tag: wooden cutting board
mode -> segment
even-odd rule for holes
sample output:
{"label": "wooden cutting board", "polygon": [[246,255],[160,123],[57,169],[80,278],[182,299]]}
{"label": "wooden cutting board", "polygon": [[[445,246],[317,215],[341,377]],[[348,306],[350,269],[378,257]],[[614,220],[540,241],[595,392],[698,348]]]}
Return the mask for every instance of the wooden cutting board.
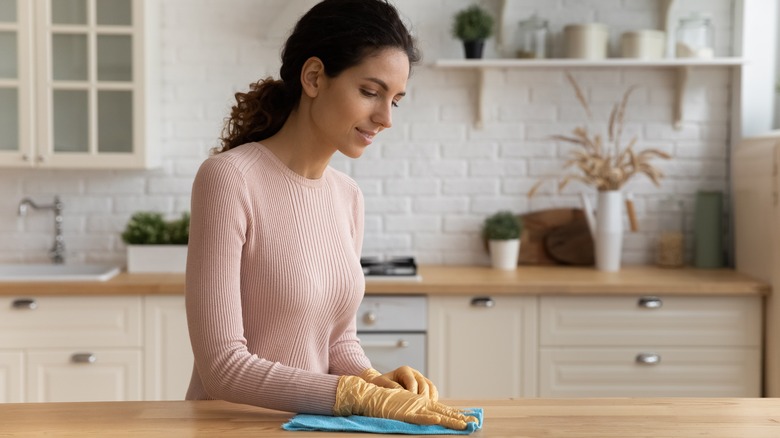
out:
{"label": "wooden cutting board", "polygon": [[593,241],[582,209],[566,208],[541,210],[520,215],[524,225],[521,240],[520,254],[518,263],[522,265],[575,265],[586,266],[594,264]]}

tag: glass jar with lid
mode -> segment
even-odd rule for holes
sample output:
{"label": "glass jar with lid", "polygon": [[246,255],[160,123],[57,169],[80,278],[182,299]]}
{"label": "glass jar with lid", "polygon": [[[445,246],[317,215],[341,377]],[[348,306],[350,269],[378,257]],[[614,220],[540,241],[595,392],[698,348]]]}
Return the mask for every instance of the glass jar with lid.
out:
{"label": "glass jar with lid", "polygon": [[714,57],[714,43],[713,28],[710,19],[706,16],[699,13],[694,13],[686,17],[680,18],[676,31],[676,56],[679,58],[700,58],[705,59]]}
{"label": "glass jar with lid", "polygon": [[516,34],[517,58],[546,58],[548,53],[549,29],[548,21],[540,18],[535,14],[525,20],[521,20]]}
{"label": "glass jar with lid", "polygon": [[665,267],[680,267],[684,265],[685,243],[685,235],[684,231],[685,227],[684,206],[682,200],[675,197],[668,197],[659,203],[658,221],[659,229],[656,256],[656,262],[658,266]]}

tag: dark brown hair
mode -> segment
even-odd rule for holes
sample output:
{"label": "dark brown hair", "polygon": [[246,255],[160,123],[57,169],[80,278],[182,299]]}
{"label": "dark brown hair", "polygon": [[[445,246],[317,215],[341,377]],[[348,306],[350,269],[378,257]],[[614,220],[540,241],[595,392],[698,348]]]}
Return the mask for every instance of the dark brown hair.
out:
{"label": "dark brown hair", "polygon": [[326,74],[330,77],[335,77],[345,70],[359,64],[367,57],[383,49],[396,48],[406,52],[411,65],[419,61],[420,56],[413,38],[394,7],[385,0],[324,0],[316,5],[300,18],[282,51],[282,65],[280,71],[280,79],[267,78],[251,84],[248,92],[235,93],[236,102],[222,132],[220,153],[246,143],[267,139],[279,131],[291,113],[298,105],[302,92],[300,76],[305,61],[312,57],[317,57],[323,62]]}

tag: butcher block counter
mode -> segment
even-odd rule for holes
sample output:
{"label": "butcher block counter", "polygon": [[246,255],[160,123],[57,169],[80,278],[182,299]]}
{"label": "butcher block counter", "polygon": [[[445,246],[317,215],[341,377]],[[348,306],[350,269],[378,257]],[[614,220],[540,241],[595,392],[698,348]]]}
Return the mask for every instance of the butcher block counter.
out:
{"label": "butcher block counter", "polygon": [[[612,437],[630,438],[639,437],[681,437],[704,436],[714,438],[777,438],[780,434],[780,399],[736,398],[628,398],[622,399],[604,398],[595,399],[456,400],[447,403],[461,407],[483,407],[485,417],[483,429],[470,435],[476,437],[553,437],[557,438]],[[282,437],[295,438],[318,437],[378,437],[374,434],[306,432],[287,432],[280,427],[292,414],[218,401],[165,401],[150,402],[60,403],[0,404],[0,437],[52,437],[105,438],[133,436],[146,438],[195,437]]]}
{"label": "butcher block counter", "polygon": [[[398,280],[367,280],[366,294],[449,294],[471,295],[475,293],[497,295],[505,294],[516,295],[562,294],[567,295],[588,294],[611,295],[657,294],[706,295],[767,295],[770,289],[768,285],[729,269],[698,269],[692,268],[666,269],[649,266],[627,266],[615,273],[600,272],[591,267],[523,266],[514,271],[499,271],[487,267],[465,266],[422,266],[418,270],[422,281]],[[136,274],[122,273],[106,282],[0,282],[0,296],[38,295],[175,295],[184,293],[184,274]]]}

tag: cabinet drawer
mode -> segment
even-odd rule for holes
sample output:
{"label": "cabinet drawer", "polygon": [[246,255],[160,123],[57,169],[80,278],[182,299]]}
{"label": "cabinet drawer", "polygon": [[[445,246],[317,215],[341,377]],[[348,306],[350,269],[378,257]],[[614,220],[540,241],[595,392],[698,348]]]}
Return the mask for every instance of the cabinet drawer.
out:
{"label": "cabinet drawer", "polygon": [[361,332],[404,331],[425,331],[427,327],[427,299],[423,296],[384,296],[368,295],[363,298],[356,316],[357,331]]}
{"label": "cabinet drawer", "polygon": [[388,372],[405,365],[416,369],[427,376],[426,357],[426,343],[425,334],[409,333],[381,334],[369,333],[358,334],[363,349],[370,360],[374,368],[382,372]]}
{"label": "cabinet drawer", "polygon": [[[629,348],[581,349],[543,348],[540,353],[539,397],[760,397],[761,368],[760,363],[760,352],[758,348],[730,348],[720,349],[698,348],[661,347],[637,350]],[[657,354],[660,359],[658,363],[651,365],[639,363],[636,358],[640,354]]]}
{"label": "cabinet drawer", "polygon": [[141,297],[47,297],[38,298],[0,297],[0,344],[5,348],[58,347],[100,347],[141,346]]}
{"label": "cabinet drawer", "polygon": [[632,346],[636,345],[699,346],[759,346],[761,342],[761,302],[759,297],[592,297],[542,297],[540,305],[540,343],[544,346]]}

